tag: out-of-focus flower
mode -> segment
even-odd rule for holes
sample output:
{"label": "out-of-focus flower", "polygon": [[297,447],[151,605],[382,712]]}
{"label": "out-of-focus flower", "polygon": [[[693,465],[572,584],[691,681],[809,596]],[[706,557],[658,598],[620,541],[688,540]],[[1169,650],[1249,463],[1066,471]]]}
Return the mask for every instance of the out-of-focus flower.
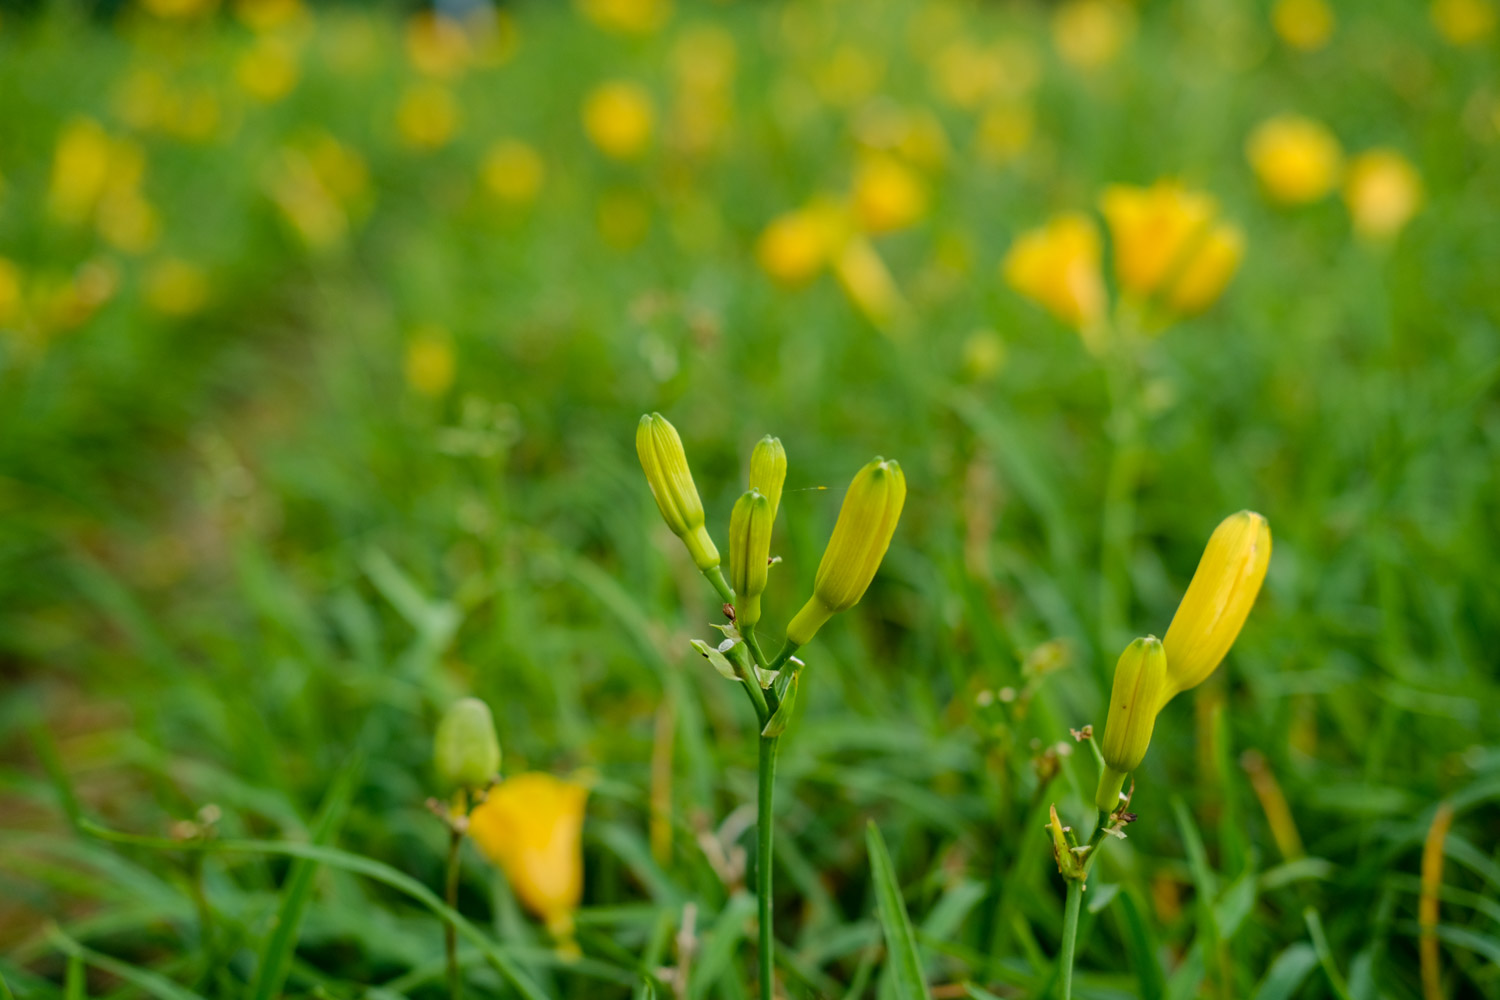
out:
{"label": "out-of-focus flower", "polygon": [[121,80],[112,96],[116,112],[131,128],[141,132],[157,131],[188,141],[204,141],[214,137],[222,118],[218,97],[210,89],[175,86],[154,68],[136,68]]}
{"label": "out-of-focus flower", "polygon": [[306,138],[300,145],[319,182],[343,205],[352,206],[369,194],[369,173],[364,161],[356,151],[325,132],[316,132]]}
{"label": "out-of-focus flower", "polygon": [[696,26],[684,31],[673,46],[671,59],[677,86],[672,116],[671,132],[674,143],[686,152],[700,154],[712,148],[728,125],[733,111],[733,85],[737,55],[733,36],[723,29],[713,26]]}
{"label": "out-of-focus flower", "polygon": [[1444,39],[1454,46],[1472,46],[1484,41],[1494,32],[1497,21],[1496,10],[1492,0],[1433,0],[1430,9],[1432,21]]}
{"label": "out-of-focus flower", "polygon": [[411,65],[424,75],[446,79],[459,75],[471,64],[473,54],[470,40],[462,25],[451,18],[429,10],[414,14],[407,22],[405,33],[406,52]]}
{"label": "out-of-focus flower", "polygon": [[407,344],[404,367],[407,384],[418,394],[432,398],[443,396],[452,385],[456,374],[456,361],[449,333],[440,327],[429,324],[421,327],[413,332]]}
{"label": "out-of-focus flower", "polygon": [[825,199],[784,214],[773,220],[762,233],[757,244],[756,253],[759,264],[774,280],[787,285],[802,284],[819,274],[849,237],[850,227],[846,212],[834,202]]}
{"label": "out-of-focus flower", "polygon": [[535,199],[544,181],[545,167],[540,154],[530,145],[514,139],[496,141],[487,152],[481,166],[481,176],[488,190],[502,201],[516,204],[529,203]]}
{"label": "out-of-focus flower", "polygon": [[606,192],[600,198],[597,206],[596,221],[600,235],[608,244],[618,249],[629,249],[639,245],[646,237],[650,230],[651,216],[650,208],[641,196],[631,191],[614,190]]}
{"label": "out-of-focus flower", "polygon": [[577,0],[577,5],[586,18],[597,26],[605,30],[621,34],[642,36],[654,33],[664,25],[672,12],[672,0]]}
{"label": "out-of-focus flower", "polygon": [[1135,14],[1133,9],[1121,0],[1064,0],[1055,10],[1052,21],[1052,32],[1054,43],[1060,56],[1071,65],[1084,70],[1098,69],[1112,62],[1130,39],[1135,27]]}
{"label": "out-of-focus flower", "polygon": [[886,331],[906,311],[906,303],[889,270],[875,248],[864,238],[857,237],[846,242],[833,260],[834,272],[840,285],[850,300],[872,325]]}
{"label": "out-of-focus flower", "polygon": [[22,274],[18,265],[6,258],[0,257],[0,328],[12,326],[19,322],[23,300]]}
{"label": "out-of-focus flower", "polygon": [[582,896],[583,871],[581,837],[588,791],[586,786],[540,773],[528,773],[513,777],[492,788],[486,800],[470,814],[470,835],[489,859],[500,866],[521,903],[543,920],[563,951],[577,954],[572,940],[573,916]]}
{"label": "out-of-focus flower", "polygon": [[1422,199],[1421,179],[1414,166],[1398,152],[1388,149],[1374,149],[1354,157],[1349,164],[1343,193],[1357,233],[1363,238],[1373,242],[1383,242],[1394,239],[1419,209]]}
{"label": "out-of-focus flower", "polygon": [[818,93],[824,102],[833,107],[846,108],[855,106],[875,93],[885,73],[885,65],[881,58],[875,53],[851,43],[838,46],[829,57],[816,68],[813,79]]}
{"label": "out-of-focus flower", "polygon": [[403,144],[413,149],[432,150],[443,147],[453,138],[459,123],[458,104],[449,88],[436,83],[424,82],[409,86],[399,101],[396,112],[396,121],[398,134]]}
{"label": "out-of-focus flower", "polygon": [[301,0],[235,0],[234,13],[239,20],[253,30],[259,32],[265,32],[283,29],[304,19],[307,15],[307,11]]}
{"label": "out-of-focus flower", "polygon": [[1029,148],[1034,132],[1035,120],[1031,107],[1006,102],[989,108],[980,120],[976,136],[976,150],[981,158],[992,164],[1002,165],[1013,161]]}
{"label": "out-of-focus flower", "polygon": [[208,277],[199,266],[179,258],[167,258],[155,263],[146,274],[144,287],[145,301],[152,309],[166,316],[180,318],[192,315],[200,311],[209,299],[210,287]]}
{"label": "out-of-focus flower", "polygon": [[972,111],[994,100],[1016,100],[1025,96],[1035,87],[1041,72],[1040,58],[1030,43],[1019,39],[1002,40],[989,46],[980,46],[966,38],[949,44],[938,53],[932,64],[934,88],[947,102]]}
{"label": "out-of-focus flower", "polygon": [[369,189],[367,169],[358,153],[323,132],[300,144],[285,147],[267,179],[268,192],[290,225],[311,249],[326,250],[342,243],[351,226],[355,213],[362,208]]}
{"label": "out-of-focus flower", "polygon": [[287,96],[295,88],[300,73],[297,50],[292,41],[279,35],[263,35],[257,37],[239,57],[235,66],[235,78],[241,89],[249,96],[264,103],[273,103]]}
{"label": "out-of-focus flower", "polygon": [[1336,137],[1322,123],[1297,115],[1280,115],[1267,120],[1254,129],[1247,141],[1247,157],[1262,186],[1274,200],[1287,204],[1305,204],[1322,198],[1338,183],[1342,164],[1342,152]]}
{"label": "out-of-focus flower", "polygon": [[601,84],[588,94],[583,105],[583,124],[587,136],[600,151],[612,158],[622,160],[637,159],[645,153],[651,142],[655,121],[655,113],[650,96],[638,83],[617,80]]}
{"label": "out-of-focus flower", "polygon": [[882,153],[897,154],[906,161],[931,170],[941,168],[949,156],[949,139],[941,123],[931,111],[926,109],[906,109],[890,101],[877,99],[868,103],[860,112],[854,123],[855,135],[860,144],[870,150]]}
{"label": "out-of-focus flower", "polygon": [[1125,295],[1140,298],[1158,295],[1175,313],[1195,312],[1207,307],[1218,297],[1237,268],[1244,245],[1237,227],[1217,221],[1218,209],[1214,200],[1204,193],[1188,190],[1176,181],[1161,181],[1148,188],[1112,184],[1101,197],[1101,209],[1110,231],[1116,277]]}
{"label": "out-of-focus flower", "polygon": [[1282,40],[1293,47],[1305,51],[1315,51],[1326,45],[1334,30],[1336,22],[1334,12],[1326,0],[1277,0],[1271,14],[1273,27]]}
{"label": "out-of-focus flower", "polygon": [[928,196],[925,182],[915,171],[894,157],[886,156],[872,156],[864,159],[857,168],[854,179],[852,203],[856,219],[867,232],[882,233],[907,227],[921,219],[927,212]]}
{"label": "out-of-focus flower", "polygon": [[92,119],[80,118],[67,123],[59,137],[54,153],[48,197],[49,210],[59,220],[69,224],[80,224],[92,214],[110,179],[112,158],[116,154],[113,141],[100,124]]}
{"label": "out-of-focus flower", "polygon": [[1106,300],[1101,270],[1102,250],[1100,234],[1092,220],[1079,213],[1065,213],[1054,217],[1042,226],[1024,233],[1016,240],[1002,263],[1002,275],[1012,288],[1041,305],[1062,321],[1086,333],[1103,318]]}
{"label": "out-of-focus flower", "polygon": [[197,18],[212,12],[217,5],[217,0],[140,0],[141,7],[151,15],[166,20],[179,20]]}

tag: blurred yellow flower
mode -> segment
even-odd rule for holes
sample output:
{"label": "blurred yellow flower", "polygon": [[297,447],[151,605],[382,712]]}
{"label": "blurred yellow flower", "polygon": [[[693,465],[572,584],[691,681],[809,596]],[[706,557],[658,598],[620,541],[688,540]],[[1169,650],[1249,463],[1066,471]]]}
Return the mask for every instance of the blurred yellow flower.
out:
{"label": "blurred yellow flower", "polygon": [[404,372],[407,383],[416,393],[431,398],[441,397],[451,388],[456,374],[456,360],[448,331],[433,325],[426,325],[414,331],[407,345],[404,364]]}
{"label": "blurred yellow flower", "polygon": [[1323,198],[1338,182],[1342,165],[1342,154],[1338,141],[1326,127],[1317,121],[1297,115],[1280,115],[1265,121],[1251,133],[1246,146],[1247,157],[1262,186],[1274,200],[1287,204],[1304,204]]}
{"label": "blurred yellow flower", "polygon": [[1314,51],[1325,46],[1332,35],[1336,22],[1334,12],[1326,0],[1276,0],[1271,13],[1273,27],[1282,40],[1293,47],[1305,51]]}
{"label": "blurred yellow flower", "polygon": [[1135,29],[1135,10],[1121,0],[1064,0],[1055,10],[1052,20],[1052,33],[1055,47],[1062,58],[1073,66],[1085,70],[1098,69],[1112,62],[1129,40]]}
{"label": "blurred yellow flower", "polygon": [[670,132],[674,145],[688,153],[701,154],[711,149],[725,131],[733,112],[733,84],[738,53],[733,36],[720,27],[703,25],[688,28],[680,34],[672,48],[671,59],[676,85]]}
{"label": "blurred yellow flower", "polygon": [[864,238],[857,237],[846,242],[834,259],[834,272],[841,287],[860,312],[876,327],[886,329],[905,312],[905,301],[886,265],[873,246]]}
{"label": "blurred yellow flower", "polygon": [[500,866],[521,903],[542,919],[562,948],[572,951],[573,915],[581,899],[583,869],[581,839],[588,789],[583,785],[538,772],[515,776],[494,787],[470,816],[470,835],[489,859]]}
{"label": "blurred yellow flower", "polygon": [[600,151],[613,159],[628,160],[640,157],[650,145],[655,122],[655,113],[649,94],[638,84],[627,81],[611,81],[598,86],[587,95],[583,108],[583,124],[587,136]]}
{"label": "blurred yellow flower", "polygon": [[1189,315],[1206,309],[1218,299],[1238,269],[1244,253],[1244,236],[1237,226],[1222,222],[1214,225],[1200,241],[1165,292],[1163,301],[1168,310],[1179,315]]}
{"label": "blurred yellow flower", "polygon": [[1148,188],[1119,185],[1108,186],[1101,198],[1100,207],[1110,232],[1115,273],[1121,289],[1128,295],[1147,297],[1159,291],[1168,280],[1176,277],[1199,247],[1211,222],[1217,215],[1217,206],[1212,198],[1200,192],[1189,190],[1176,181],[1163,180]]}
{"label": "blurred yellow flower", "polygon": [[302,147],[315,175],[324,188],[344,205],[349,206],[364,198],[369,193],[369,172],[363,159],[356,151],[324,131],[312,134],[304,140]]}
{"label": "blurred yellow flower", "polygon": [[1091,219],[1079,213],[1065,213],[1056,216],[1041,227],[1020,234],[1002,262],[1002,276],[1012,288],[1046,308],[1059,319],[1088,334],[1103,317],[1106,301],[1101,269],[1102,251],[1100,233]]}
{"label": "blurred yellow flower", "polygon": [[236,0],[234,10],[236,17],[254,31],[263,32],[280,29],[299,21],[308,14],[301,0]]}
{"label": "blurred yellow flower", "polygon": [[249,96],[264,103],[273,103],[287,96],[296,85],[300,73],[296,49],[291,41],[282,36],[258,36],[239,57],[235,65],[235,78],[241,89]]}
{"label": "blurred yellow flower", "polygon": [[849,227],[843,210],[830,201],[820,201],[784,214],[772,221],[761,234],[756,249],[757,260],[764,271],[778,282],[787,285],[802,284],[816,276],[848,239]]}
{"label": "blurred yellow flower", "polygon": [[211,12],[217,5],[217,0],[140,0],[141,7],[155,17],[166,19],[185,19],[197,17]]}
{"label": "blurred yellow flower", "polygon": [[1029,148],[1034,132],[1034,114],[1029,107],[1006,102],[989,108],[980,120],[976,136],[976,153],[989,164],[1002,165],[1013,161]]}
{"label": "blurred yellow flower", "polygon": [[94,211],[110,180],[112,159],[116,156],[115,143],[99,123],[90,118],[77,118],[65,125],[55,147],[48,196],[48,206],[53,216],[65,223],[78,224],[86,220]]}
{"label": "blurred yellow flower", "polygon": [[921,176],[896,158],[888,156],[872,156],[864,159],[857,168],[854,179],[852,201],[856,219],[867,232],[880,233],[896,230],[912,225],[926,214],[928,202],[927,186]]}
{"label": "blurred yellow flower", "polygon": [[1422,199],[1421,179],[1414,166],[1398,152],[1388,149],[1374,149],[1354,157],[1349,164],[1343,193],[1356,231],[1362,238],[1375,242],[1385,242],[1397,236],[1419,209]]}
{"label": "blurred yellow flower", "polygon": [[671,0],[577,0],[577,5],[583,14],[595,25],[605,30],[628,35],[648,35],[660,29],[671,15],[672,9]]}
{"label": "blurred yellow flower", "polygon": [[440,78],[451,78],[463,72],[472,60],[472,46],[463,26],[453,19],[429,10],[425,10],[413,15],[407,22],[405,33],[406,52],[411,65],[423,74]]}
{"label": "blurred yellow flower", "polygon": [[210,290],[208,277],[200,267],[188,261],[177,258],[166,258],[154,264],[146,274],[144,288],[145,301],[153,310],[170,317],[185,317],[198,312],[208,301]]}
{"label": "blurred yellow flower", "polygon": [[19,266],[7,258],[0,257],[0,327],[9,327],[19,322],[23,300],[22,275]]}
{"label": "blurred yellow flower", "polygon": [[369,175],[363,161],[356,152],[325,133],[314,136],[303,144],[284,148],[267,179],[268,192],[289,223],[306,245],[317,250],[325,250],[341,244],[351,225],[351,214],[367,196]]}
{"label": "blurred yellow flower", "polygon": [[488,190],[502,201],[519,204],[533,201],[539,192],[545,178],[545,167],[541,157],[533,147],[516,139],[506,139],[495,142],[486,153],[481,166],[481,176]]}
{"label": "blurred yellow flower", "polygon": [[441,148],[453,138],[459,124],[459,110],[457,102],[450,90],[440,84],[424,82],[412,85],[403,94],[395,111],[398,134],[403,144],[414,149],[431,150]]}
{"label": "blurred yellow flower", "polygon": [[1432,21],[1445,40],[1456,46],[1469,46],[1478,44],[1493,34],[1498,20],[1493,0],[1433,0],[1430,9]]}
{"label": "blurred yellow flower", "polygon": [[974,109],[1000,90],[1003,84],[1005,68],[995,54],[966,39],[953,42],[939,52],[932,65],[935,89],[949,102],[961,108]]}

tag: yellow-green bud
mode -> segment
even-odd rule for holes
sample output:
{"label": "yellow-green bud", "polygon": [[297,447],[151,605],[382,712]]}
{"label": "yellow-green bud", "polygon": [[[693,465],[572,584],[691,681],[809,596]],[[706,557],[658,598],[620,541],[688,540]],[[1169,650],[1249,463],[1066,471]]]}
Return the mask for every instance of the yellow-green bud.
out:
{"label": "yellow-green bud", "polygon": [[1118,805],[1118,798],[1125,776],[1137,768],[1146,754],[1167,681],[1167,659],[1161,642],[1153,636],[1137,639],[1128,646],[1117,662],[1106,724],[1099,748],[1105,764],[1096,796],[1096,806],[1106,812],[1112,812]]}
{"label": "yellow-green bud", "polygon": [[752,627],[759,621],[761,614],[761,596],[767,585],[770,547],[774,514],[770,500],[753,487],[737,501],[732,512],[730,524],[730,578],[735,597],[736,618],[742,627]]}
{"label": "yellow-green bud", "polygon": [[649,485],[663,518],[672,532],[682,539],[699,569],[705,571],[720,565],[719,552],[705,529],[704,509],[692,477],[680,437],[674,427],[660,414],[643,415],[639,423],[636,442],[638,454]]}
{"label": "yellow-green bud", "polygon": [[1163,640],[1167,658],[1168,682],[1162,704],[1177,694],[1201,684],[1219,665],[1238,635],[1254,603],[1266,574],[1271,554],[1271,534],[1265,517],[1250,511],[1242,511],[1223,520],[1213,532],[1194,575]]}
{"label": "yellow-green bud", "polygon": [[815,578],[813,595],[788,626],[787,639],[798,645],[805,645],[833,614],[846,610],[858,602],[866,591],[888,548],[903,506],[906,492],[904,475],[898,463],[877,457],[857,473],[847,492],[839,516]]}
{"label": "yellow-green bud", "polygon": [[497,777],[501,762],[501,751],[490,710],[484,702],[475,698],[464,698],[454,703],[441,718],[435,734],[434,759],[438,775],[445,788],[481,789]]}
{"label": "yellow-green bud", "polygon": [[773,522],[778,511],[787,469],[787,463],[785,451],[779,438],[767,435],[756,444],[751,456],[749,485],[752,490],[757,490],[768,499]]}

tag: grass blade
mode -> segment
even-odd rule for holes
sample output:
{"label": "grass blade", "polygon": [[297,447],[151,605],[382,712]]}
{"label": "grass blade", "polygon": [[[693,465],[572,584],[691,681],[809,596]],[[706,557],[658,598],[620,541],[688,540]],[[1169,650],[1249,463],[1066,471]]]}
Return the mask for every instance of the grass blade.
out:
{"label": "grass blade", "polygon": [[[67,980],[68,997],[74,996],[75,983],[73,972],[75,962],[93,966],[132,984],[147,994],[163,1000],[204,1000],[199,994],[178,985],[155,973],[107,956],[86,947],[54,925],[47,929],[48,938],[70,958]],[[82,995],[82,976],[76,983],[77,995]]]}
{"label": "grass blade", "polygon": [[876,891],[879,917],[893,968],[898,996],[905,1000],[931,1000],[923,976],[913,929],[884,839],[872,819],[867,826],[867,842],[872,876]]}

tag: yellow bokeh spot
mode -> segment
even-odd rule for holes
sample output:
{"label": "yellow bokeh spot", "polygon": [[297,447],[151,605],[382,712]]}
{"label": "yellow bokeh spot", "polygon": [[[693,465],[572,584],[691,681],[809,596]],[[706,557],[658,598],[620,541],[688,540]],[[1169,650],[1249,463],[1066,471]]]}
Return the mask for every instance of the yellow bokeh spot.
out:
{"label": "yellow bokeh spot", "polygon": [[169,317],[185,317],[199,312],[208,301],[210,290],[208,278],[203,269],[188,261],[177,258],[167,258],[154,264],[145,277],[144,289],[145,301],[154,310]]}
{"label": "yellow bokeh spot", "polygon": [[80,118],[69,122],[62,131],[54,151],[48,197],[49,210],[60,221],[70,224],[80,224],[91,215],[110,180],[112,159],[116,156],[116,145],[100,124],[92,119]]}
{"label": "yellow bokeh spot", "polygon": [[1472,46],[1484,41],[1494,33],[1497,21],[1496,5],[1490,0],[1433,0],[1430,10],[1432,21],[1444,39],[1455,46]]}
{"label": "yellow bokeh spot", "polygon": [[440,397],[450,389],[456,376],[456,361],[450,337],[445,329],[429,325],[416,330],[409,339],[404,360],[404,372],[407,383],[418,394],[432,398]]}
{"label": "yellow bokeh spot", "polygon": [[514,139],[496,141],[488,150],[481,166],[481,176],[488,190],[502,201],[519,204],[533,201],[541,189],[545,176],[545,166],[540,154],[530,145]]}
{"label": "yellow bokeh spot", "polygon": [[833,262],[834,273],[847,296],[860,312],[876,327],[886,328],[905,312],[905,301],[888,268],[873,246],[862,237],[848,240],[836,255]]}
{"label": "yellow bokeh spot", "polygon": [[850,228],[844,212],[834,202],[818,202],[812,205],[783,214],[772,221],[761,234],[756,247],[757,260],[764,271],[780,284],[791,285],[804,283],[819,274],[848,238]]}
{"label": "yellow bokeh spot", "polygon": [[1265,121],[1252,132],[1246,146],[1247,157],[1263,188],[1272,199],[1285,204],[1305,204],[1322,198],[1338,183],[1342,166],[1342,153],[1338,141],[1326,127],[1317,121],[1297,115],[1281,115]]}
{"label": "yellow bokeh spot", "polygon": [[1343,192],[1357,235],[1372,242],[1386,242],[1397,236],[1419,209],[1422,201],[1422,183],[1416,168],[1400,153],[1387,149],[1378,149],[1363,153],[1353,158],[1349,164]]}
{"label": "yellow bokeh spot", "polygon": [[638,84],[627,81],[611,81],[597,87],[587,95],[583,107],[583,124],[587,136],[600,151],[611,158],[623,160],[636,159],[643,155],[650,145],[655,123],[655,111],[649,94]]}
{"label": "yellow bokeh spot", "polygon": [[1042,226],[1019,235],[1004,259],[1001,268],[1004,279],[1016,291],[1041,305],[1062,321],[1088,334],[1102,318],[1107,303],[1101,270],[1102,248],[1100,233],[1091,219],[1079,213],[1065,213],[1054,217]]}
{"label": "yellow bokeh spot", "polygon": [[1334,12],[1326,0],[1277,0],[1271,11],[1272,24],[1276,32],[1286,44],[1303,51],[1314,51],[1324,47],[1332,36],[1336,23]]}
{"label": "yellow bokeh spot", "polygon": [[602,29],[620,34],[642,36],[654,33],[666,23],[672,12],[672,0],[577,0],[577,6],[587,19]]}
{"label": "yellow bokeh spot", "polygon": [[7,327],[19,322],[23,300],[23,291],[22,274],[19,266],[9,259],[0,257],[0,327]]}
{"label": "yellow bokeh spot", "polygon": [[980,120],[976,136],[976,151],[983,160],[994,165],[1002,165],[1012,162],[1024,153],[1030,145],[1035,131],[1035,115],[1028,106],[1005,103],[989,108]]}
{"label": "yellow bokeh spot", "polygon": [[1120,0],[1064,0],[1055,10],[1052,20],[1052,32],[1054,44],[1060,56],[1071,65],[1084,70],[1098,69],[1113,62],[1135,31],[1135,10]]}
{"label": "yellow bokeh spot", "polygon": [[399,101],[396,113],[396,121],[399,137],[406,146],[417,149],[432,150],[445,146],[455,135],[459,122],[458,104],[450,90],[441,85],[433,83],[419,83],[408,88]]}
{"label": "yellow bokeh spot", "polygon": [[241,89],[249,96],[264,103],[273,103],[287,96],[298,83],[299,67],[296,48],[290,40],[279,36],[262,36],[256,38],[235,63],[235,78]]}
{"label": "yellow bokeh spot", "polygon": [[217,5],[217,0],[140,0],[141,7],[152,16],[167,20],[189,19],[202,16],[211,12]]}
{"label": "yellow bokeh spot", "polygon": [[853,208],[858,222],[868,233],[883,233],[907,227],[921,219],[927,213],[928,199],[926,182],[911,168],[891,156],[873,156],[865,159],[856,170],[853,188]]}
{"label": "yellow bokeh spot", "polygon": [[254,31],[261,32],[277,30],[293,24],[303,19],[308,14],[301,0],[235,0],[234,11],[236,17]]}
{"label": "yellow bokeh spot", "polygon": [[424,11],[414,15],[408,20],[405,33],[406,52],[411,65],[421,73],[438,78],[451,78],[463,72],[473,60],[473,48],[463,25],[448,17],[429,11]]}

